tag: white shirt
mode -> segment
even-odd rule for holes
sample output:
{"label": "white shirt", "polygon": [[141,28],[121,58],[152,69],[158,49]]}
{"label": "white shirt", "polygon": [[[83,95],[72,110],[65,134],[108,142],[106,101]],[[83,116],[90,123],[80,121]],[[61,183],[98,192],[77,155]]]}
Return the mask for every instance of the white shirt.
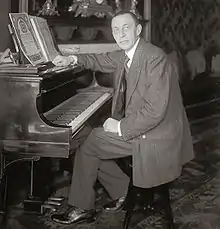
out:
{"label": "white shirt", "polygon": [[128,51],[126,52],[125,50],[125,54],[128,56],[129,60],[127,64],[128,68],[130,68],[134,55],[135,52],[140,39],[139,37],[136,42],[132,48]]}
{"label": "white shirt", "polygon": [[[128,51],[126,52],[125,50],[125,54],[128,56],[129,60],[127,64],[127,65],[129,69],[133,60],[134,54],[135,52],[140,39],[139,37],[136,42],[132,48]],[[122,136],[120,125],[120,120],[118,123],[118,132],[119,136]]]}

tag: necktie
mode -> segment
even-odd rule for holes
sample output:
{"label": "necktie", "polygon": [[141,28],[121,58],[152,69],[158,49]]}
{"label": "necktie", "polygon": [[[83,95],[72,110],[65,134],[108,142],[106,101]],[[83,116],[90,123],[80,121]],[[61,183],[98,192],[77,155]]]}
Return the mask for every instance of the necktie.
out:
{"label": "necktie", "polygon": [[127,65],[129,58],[126,56],[124,64],[124,72],[122,76],[120,87],[119,93],[117,98],[115,110],[113,116],[115,119],[119,120],[125,116],[125,112],[126,98],[126,87],[127,89],[126,78],[127,78],[126,76],[128,73],[129,69]]}
{"label": "necktie", "polygon": [[129,71],[128,63],[130,59],[129,59],[127,55],[125,55],[124,68],[124,72],[122,80],[122,86],[123,96],[122,94],[123,98],[123,115],[125,114],[125,110],[126,98],[127,82],[127,78]]}
{"label": "necktie", "polygon": [[130,59],[129,59],[127,55],[126,54],[125,59],[124,65],[125,71],[128,75],[129,70],[128,63]]}

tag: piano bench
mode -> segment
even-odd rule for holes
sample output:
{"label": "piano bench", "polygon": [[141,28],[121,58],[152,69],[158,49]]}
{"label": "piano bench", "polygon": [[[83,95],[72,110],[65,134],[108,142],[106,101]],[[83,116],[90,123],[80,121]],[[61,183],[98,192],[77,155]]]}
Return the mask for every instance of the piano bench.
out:
{"label": "piano bench", "polygon": [[148,215],[157,213],[161,213],[163,210],[165,221],[166,221],[166,225],[168,229],[174,229],[175,227],[173,220],[173,216],[171,207],[170,203],[169,190],[170,183],[167,183],[150,188],[141,188],[133,185],[132,172],[132,156],[123,158],[117,159],[117,163],[126,174],[130,177],[130,181],[124,207],[126,212],[123,225],[123,229],[128,229],[128,228],[132,215],[136,208],[135,208],[140,201],[141,200],[140,206],[138,206],[138,210],[144,210]]}

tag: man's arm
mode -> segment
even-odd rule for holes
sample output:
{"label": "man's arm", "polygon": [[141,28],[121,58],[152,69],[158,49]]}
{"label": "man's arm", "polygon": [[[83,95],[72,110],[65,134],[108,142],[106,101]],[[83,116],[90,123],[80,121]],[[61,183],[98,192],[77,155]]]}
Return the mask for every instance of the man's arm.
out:
{"label": "man's arm", "polygon": [[111,73],[115,71],[117,66],[117,63],[119,59],[119,52],[115,51],[117,52],[113,52],[98,54],[83,54],[77,55],[77,63],[84,66],[85,68],[90,69],[94,71],[99,71],[105,73]]}
{"label": "man's arm", "polygon": [[115,71],[120,54],[120,52],[116,51],[112,52],[100,54],[82,54],[66,56],[58,55],[53,61],[53,63],[57,66],[66,66],[73,65],[77,64],[82,65],[86,68],[94,71],[98,71],[106,73],[110,73]]}

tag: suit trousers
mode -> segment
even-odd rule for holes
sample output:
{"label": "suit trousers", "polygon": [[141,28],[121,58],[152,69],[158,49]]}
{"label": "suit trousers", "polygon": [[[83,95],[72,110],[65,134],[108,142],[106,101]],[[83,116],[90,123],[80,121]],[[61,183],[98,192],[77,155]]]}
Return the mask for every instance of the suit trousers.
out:
{"label": "suit trousers", "polygon": [[125,141],[119,136],[115,133],[105,132],[103,127],[99,127],[93,129],[81,146],[78,147],[75,154],[73,172],[68,203],[69,204],[86,210],[94,208],[95,200],[95,195],[94,186],[97,178],[109,194],[112,199],[116,199],[125,195],[126,195],[129,183],[129,177],[124,173],[113,159],[121,158],[127,156],[132,155],[132,145],[130,141]]}

